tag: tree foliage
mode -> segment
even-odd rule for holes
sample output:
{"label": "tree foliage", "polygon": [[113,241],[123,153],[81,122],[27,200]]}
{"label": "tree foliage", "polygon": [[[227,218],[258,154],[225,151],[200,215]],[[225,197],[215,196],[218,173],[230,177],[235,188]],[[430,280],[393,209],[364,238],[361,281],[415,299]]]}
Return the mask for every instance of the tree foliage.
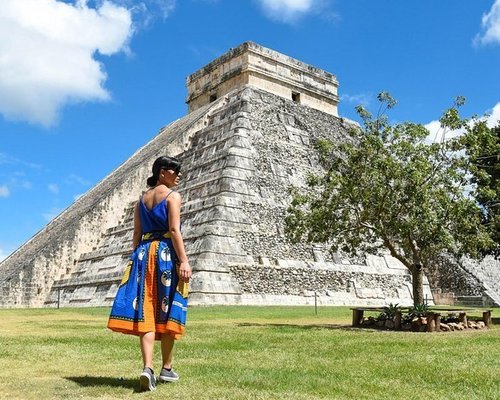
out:
{"label": "tree foliage", "polygon": [[495,243],[494,247],[487,248],[485,252],[500,256],[500,122],[493,128],[489,128],[484,119],[475,119],[473,123],[467,125],[466,132],[460,139],[464,145],[469,163],[468,167],[471,175],[471,181],[474,186],[474,196],[483,209],[482,222],[489,232]]}
{"label": "tree foliage", "polygon": [[[468,181],[467,174],[468,162],[463,149],[465,144],[457,139],[435,143],[426,142],[429,132],[423,125],[410,122],[390,124],[386,115],[387,110],[394,107],[396,103],[389,94],[384,92],[378,95],[381,107],[376,117],[360,106],[356,109],[363,122],[362,128],[352,127],[345,141],[338,143],[326,140],[318,141],[317,146],[325,173],[308,178],[309,190],[295,193],[286,218],[287,232],[294,241],[330,243],[332,251],[342,250],[355,255],[364,253],[377,254],[383,249],[389,250],[390,254],[402,262],[412,273],[414,298],[415,303],[423,303],[423,269],[440,253],[447,251],[459,256],[466,254],[476,256],[481,249],[492,244],[489,235],[481,224],[482,216],[481,208],[466,192]],[[458,108],[464,100],[460,97],[453,107],[446,111],[441,119],[442,126],[451,130],[463,127],[466,121],[459,118]]]}

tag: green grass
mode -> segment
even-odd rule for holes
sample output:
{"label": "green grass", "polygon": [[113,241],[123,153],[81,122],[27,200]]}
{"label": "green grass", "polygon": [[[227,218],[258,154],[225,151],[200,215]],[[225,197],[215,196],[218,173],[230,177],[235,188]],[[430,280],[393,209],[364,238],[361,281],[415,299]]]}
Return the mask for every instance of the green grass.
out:
{"label": "green grass", "polygon": [[[351,312],[347,307],[321,307],[316,316],[312,307],[201,307],[188,309],[188,335],[176,344],[175,366],[182,379],[176,384],[162,384],[154,393],[138,393],[138,375],[142,367],[137,338],[108,331],[106,325],[109,308],[0,310],[0,399],[180,399],[361,399],[500,399],[500,309],[495,309],[493,317],[498,324],[489,330],[430,334],[426,333],[394,332],[350,328]],[[158,345],[155,360],[160,361]]]}

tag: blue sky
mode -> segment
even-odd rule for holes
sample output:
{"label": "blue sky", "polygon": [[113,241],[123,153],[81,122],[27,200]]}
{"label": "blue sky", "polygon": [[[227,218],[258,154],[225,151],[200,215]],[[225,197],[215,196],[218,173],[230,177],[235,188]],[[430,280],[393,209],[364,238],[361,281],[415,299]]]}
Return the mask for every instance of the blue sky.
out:
{"label": "blue sky", "polygon": [[0,260],[42,228],[54,217],[128,158],[136,149],[152,139],[161,127],[186,114],[186,77],[229,49],[250,40],[335,74],[339,80],[340,116],[356,119],[354,107],[358,104],[376,108],[375,94],[383,90],[389,91],[399,102],[389,117],[394,121],[412,120],[430,126],[459,94],[465,96],[464,116],[489,112],[491,124],[500,119],[500,1],[438,0],[360,0],[356,1],[314,0],[114,0],[105,1],[3,0],[0,4]]}

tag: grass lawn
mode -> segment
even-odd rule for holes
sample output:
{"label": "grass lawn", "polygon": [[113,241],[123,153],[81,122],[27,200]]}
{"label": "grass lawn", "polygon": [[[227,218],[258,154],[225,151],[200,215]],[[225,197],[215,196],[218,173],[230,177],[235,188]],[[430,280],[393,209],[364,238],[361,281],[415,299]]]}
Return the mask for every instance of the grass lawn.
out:
{"label": "grass lawn", "polygon": [[[0,310],[0,399],[212,399],[455,399],[500,400],[500,309],[495,309],[493,316],[496,325],[491,330],[444,333],[409,333],[350,328],[351,312],[347,307],[320,307],[316,316],[312,307],[200,307],[188,309],[188,334],[176,344],[175,367],[182,378],[177,384],[161,384],[155,393],[138,393],[138,376],[142,368],[137,338],[108,331],[106,325],[109,308],[80,309],[18,309]],[[160,361],[158,345],[155,360]]]}

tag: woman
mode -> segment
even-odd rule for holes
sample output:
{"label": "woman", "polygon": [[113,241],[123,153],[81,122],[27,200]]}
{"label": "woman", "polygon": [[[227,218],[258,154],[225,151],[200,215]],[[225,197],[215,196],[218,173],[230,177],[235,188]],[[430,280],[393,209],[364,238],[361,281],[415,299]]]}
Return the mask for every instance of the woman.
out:
{"label": "woman", "polygon": [[143,194],[134,209],[134,223],[133,244],[134,248],[118,290],[108,323],[108,328],[115,331],[139,336],[144,368],[140,376],[141,390],[156,390],[156,380],[153,370],[153,351],[155,339],[161,341],[163,367],[158,379],[165,382],[176,382],[180,377],[172,370],[172,353],[174,341],[184,335],[187,303],[187,285],[192,273],[186,254],[180,227],[181,196],[170,188],[178,184],[181,175],[180,170],[181,165],[177,159],[169,157],[159,157],[153,164],[152,170],[153,175],[146,180],[150,189]]}

